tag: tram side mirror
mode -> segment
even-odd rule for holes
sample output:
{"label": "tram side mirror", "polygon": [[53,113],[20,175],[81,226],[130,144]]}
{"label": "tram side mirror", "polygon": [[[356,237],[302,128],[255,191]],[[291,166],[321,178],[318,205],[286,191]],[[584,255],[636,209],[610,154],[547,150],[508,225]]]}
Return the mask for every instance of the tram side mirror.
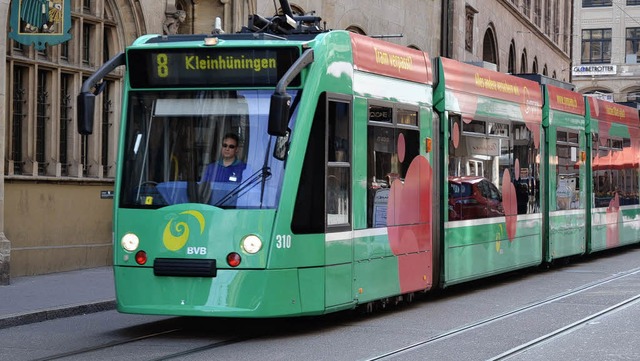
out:
{"label": "tram side mirror", "polygon": [[289,114],[291,102],[291,96],[286,93],[282,94],[274,93],[271,97],[269,117],[268,132],[270,135],[281,136],[285,136],[287,133],[287,127],[289,119]]}
{"label": "tram side mirror", "polygon": [[275,146],[273,154],[273,157],[281,161],[286,159],[288,153],[289,147],[290,133],[290,129],[287,129],[286,134],[282,136],[277,137]]}
{"label": "tram side mirror", "polygon": [[92,134],[93,128],[93,119],[95,104],[95,94],[87,92],[83,92],[78,95],[77,100],[77,105],[78,109],[77,118],[78,123],[77,124],[78,132],[82,135],[88,135]]}

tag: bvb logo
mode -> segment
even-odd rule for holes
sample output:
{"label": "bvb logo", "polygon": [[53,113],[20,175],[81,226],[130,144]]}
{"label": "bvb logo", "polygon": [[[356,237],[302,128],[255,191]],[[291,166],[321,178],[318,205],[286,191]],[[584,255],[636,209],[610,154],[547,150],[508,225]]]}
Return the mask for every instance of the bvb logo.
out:
{"label": "bvb logo", "polygon": [[188,215],[193,217],[197,220],[200,227],[200,234],[204,233],[205,222],[204,217],[200,212],[191,210],[182,212],[177,216],[170,219],[165,228],[163,234],[163,243],[168,250],[172,251],[176,251],[185,246],[189,238],[190,232],[190,228],[186,221],[180,220],[175,220],[181,215]]}

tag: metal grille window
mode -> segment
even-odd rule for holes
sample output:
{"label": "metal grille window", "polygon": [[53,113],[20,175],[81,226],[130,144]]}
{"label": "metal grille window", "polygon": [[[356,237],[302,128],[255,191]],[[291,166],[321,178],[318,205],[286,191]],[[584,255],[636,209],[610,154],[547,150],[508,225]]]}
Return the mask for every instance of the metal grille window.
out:
{"label": "metal grille window", "polygon": [[8,106],[3,109],[7,119],[7,148],[5,153],[6,175],[35,176],[78,178],[88,177],[93,179],[109,177],[108,170],[113,174],[117,142],[113,138],[119,126],[115,111],[119,104],[119,93],[123,69],[117,69],[108,75],[108,90],[96,98],[96,127],[92,135],[81,137],[72,126],[75,118],[75,95],[83,78],[88,78],[98,65],[110,59],[122,45],[118,43],[120,29],[126,29],[125,25],[116,23],[118,9],[113,9],[111,3],[104,0],[83,0],[72,2],[73,11],[70,40],[62,44],[47,46],[45,50],[39,51],[29,46],[24,46],[14,40],[7,44],[6,58],[8,79]]}
{"label": "metal grille window", "polygon": [[83,12],[89,14],[91,10],[91,0],[84,0],[82,1],[83,7]]}
{"label": "metal grille window", "polygon": [[59,161],[61,165],[61,176],[69,176],[68,165],[68,143],[69,145],[68,137],[69,125],[72,120],[71,103],[72,96],[71,95],[71,80],[72,76],[68,74],[61,74],[60,114],[59,127]]}
{"label": "metal grille window", "polygon": [[89,154],[88,145],[88,136],[84,135],[82,135],[80,140],[81,140],[80,144],[81,150],[81,159],[82,171],[82,175],[86,177],[88,174],[89,163],[88,158],[88,152]]}
{"label": "metal grille window", "polygon": [[27,109],[26,104],[27,100],[24,76],[26,69],[19,67],[14,67],[13,74],[13,94],[12,111],[13,115],[12,119],[11,138],[11,159],[14,163],[13,172],[15,174],[22,174],[23,156],[22,146],[23,142],[23,122],[27,115]]}
{"label": "metal grille window", "polygon": [[582,29],[582,56],[581,60],[583,64],[598,63],[611,63],[611,43],[612,29]]}
{"label": "metal grille window", "polygon": [[46,71],[40,70],[38,73],[37,107],[36,126],[36,160],[38,163],[38,174],[43,176],[46,172],[46,161],[45,157],[46,137],[46,127],[49,116],[49,94],[47,81],[48,75]]}
{"label": "metal grille window", "polygon": [[92,26],[88,24],[83,24],[82,45],[82,62],[86,65],[90,65],[91,53],[91,38]]}
{"label": "metal grille window", "polygon": [[67,42],[60,44],[60,55],[61,59],[66,60],[68,60],[69,56],[69,46],[68,42]]}
{"label": "metal grille window", "polygon": [[110,139],[109,133],[111,124],[110,120],[113,112],[113,103],[111,98],[111,94],[112,82],[107,82],[103,94],[102,128],[102,137],[101,158],[101,162],[103,169],[103,176],[107,176],[109,173],[110,164],[109,166],[109,147],[108,147]]}

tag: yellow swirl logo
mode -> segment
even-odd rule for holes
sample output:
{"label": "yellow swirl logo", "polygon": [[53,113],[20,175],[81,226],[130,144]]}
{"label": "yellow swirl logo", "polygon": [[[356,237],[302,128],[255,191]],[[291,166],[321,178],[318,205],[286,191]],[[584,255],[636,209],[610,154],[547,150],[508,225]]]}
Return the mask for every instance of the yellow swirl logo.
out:
{"label": "yellow swirl logo", "polygon": [[191,210],[182,212],[177,216],[172,218],[167,224],[163,233],[163,243],[166,248],[171,251],[176,251],[184,247],[189,238],[190,232],[190,228],[186,221],[176,219],[182,215],[188,215],[193,217],[197,220],[200,227],[200,235],[204,232],[205,223],[204,216],[198,211]]}

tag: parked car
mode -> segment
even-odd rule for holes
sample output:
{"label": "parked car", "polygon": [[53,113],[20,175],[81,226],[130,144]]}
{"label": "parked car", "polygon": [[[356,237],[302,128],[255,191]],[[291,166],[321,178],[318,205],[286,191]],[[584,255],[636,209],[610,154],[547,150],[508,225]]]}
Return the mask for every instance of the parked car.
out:
{"label": "parked car", "polygon": [[473,176],[465,177],[449,177],[448,181],[449,195],[449,220],[462,220],[504,216],[504,211],[502,203],[502,197],[500,191],[495,185],[485,178]]}

